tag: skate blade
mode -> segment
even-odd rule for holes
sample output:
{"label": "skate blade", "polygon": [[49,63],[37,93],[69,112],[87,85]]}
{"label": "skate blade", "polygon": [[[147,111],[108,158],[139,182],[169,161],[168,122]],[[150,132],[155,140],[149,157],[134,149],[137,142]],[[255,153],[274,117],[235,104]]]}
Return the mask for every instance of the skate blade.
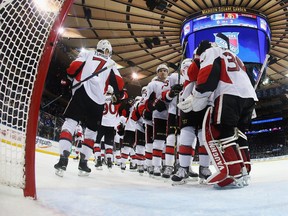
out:
{"label": "skate blade", "polygon": [[103,170],[103,167],[96,167],[96,170]]}
{"label": "skate blade", "polygon": [[84,172],[86,171],[79,170],[78,175],[78,176],[82,176],[80,177],[84,176],[82,177],[89,176],[90,173],[88,172]]}
{"label": "skate blade", "polygon": [[55,172],[56,175],[60,177],[63,177],[64,175],[64,170],[60,169],[56,169]]}
{"label": "skate blade", "polygon": [[171,179],[169,178],[164,178],[162,177],[164,183],[171,182]]}
{"label": "skate blade", "polygon": [[144,173],[140,173],[138,172],[141,177],[142,175],[143,177]]}
{"label": "skate blade", "polygon": [[161,175],[157,176],[153,174],[151,177],[154,179],[159,179],[157,180],[162,179],[162,176]]}
{"label": "skate blade", "polygon": [[178,182],[174,182],[173,181],[172,186],[175,186],[187,184],[187,180],[186,179],[184,180],[184,179]]}
{"label": "skate blade", "polygon": [[190,182],[197,182],[198,181],[198,177],[188,177],[186,180]]}

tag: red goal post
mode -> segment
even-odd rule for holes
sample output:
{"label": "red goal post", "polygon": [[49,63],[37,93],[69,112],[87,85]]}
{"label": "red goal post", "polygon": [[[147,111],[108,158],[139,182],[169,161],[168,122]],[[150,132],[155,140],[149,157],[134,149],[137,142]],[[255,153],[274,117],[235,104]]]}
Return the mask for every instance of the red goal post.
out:
{"label": "red goal post", "polygon": [[1,32],[0,37],[0,98],[0,183],[6,185],[23,189],[24,195],[36,199],[35,168],[35,145],[39,110],[44,84],[49,66],[56,43],[59,28],[63,22],[74,0],[4,0],[0,5],[0,28]]}

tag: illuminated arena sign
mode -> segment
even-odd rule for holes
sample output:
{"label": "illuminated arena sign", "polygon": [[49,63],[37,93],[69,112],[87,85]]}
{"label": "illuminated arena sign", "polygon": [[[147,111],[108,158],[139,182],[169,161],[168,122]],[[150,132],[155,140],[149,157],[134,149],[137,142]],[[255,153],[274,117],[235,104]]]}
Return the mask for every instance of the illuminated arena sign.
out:
{"label": "illuminated arena sign", "polygon": [[[254,14],[235,12],[237,8],[230,12],[225,12],[201,15],[195,18],[190,18],[185,21],[182,26],[180,39],[182,47],[187,40],[188,44],[186,50],[186,57],[192,57],[194,50],[202,40],[208,40],[217,43],[220,47],[227,46],[225,41],[223,39],[216,37],[217,33],[222,33],[229,38],[230,46],[230,50],[232,51],[240,57],[244,63],[252,63],[261,64],[265,61],[265,56],[269,51],[270,47],[271,33],[269,25],[264,17]],[[243,10],[237,10],[242,12]]]}

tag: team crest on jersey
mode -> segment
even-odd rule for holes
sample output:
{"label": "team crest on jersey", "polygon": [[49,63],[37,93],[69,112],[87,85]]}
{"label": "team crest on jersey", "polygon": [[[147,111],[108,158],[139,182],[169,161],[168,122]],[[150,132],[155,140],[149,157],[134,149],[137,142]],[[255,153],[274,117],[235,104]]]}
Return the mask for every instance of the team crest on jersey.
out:
{"label": "team crest on jersey", "polygon": [[[237,55],[239,52],[239,42],[238,38],[239,32],[221,32],[229,38],[230,48],[231,51]],[[222,38],[216,37],[217,33],[214,33],[215,41],[216,44],[221,47],[226,48],[227,48],[227,47],[226,40],[225,42]]]}

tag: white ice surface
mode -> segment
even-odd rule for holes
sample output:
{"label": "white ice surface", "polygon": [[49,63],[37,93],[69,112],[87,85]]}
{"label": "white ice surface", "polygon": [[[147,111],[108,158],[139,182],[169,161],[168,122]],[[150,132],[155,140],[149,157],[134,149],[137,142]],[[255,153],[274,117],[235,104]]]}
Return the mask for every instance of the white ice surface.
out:
{"label": "white ice surface", "polygon": [[[36,153],[36,163],[37,201],[28,198],[24,198],[21,190],[4,186],[0,186],[0,215],[7,216],[67,216],[83,216],[87,215],[100,216],[125,216],[163,216],[183,216],[187,215],[198,216],[269,216],[273,215],[278,216],[288,216],[288,160],[284,159],[275,161],[255,162],[252,167],[251,181],[249,186],[241,189],[226,189],[218,190],[210,185],[200,185],[195,182],[180,186],[171,186],[171,182],[166,182],[162,179],[154,179],[145,174],[142,176],[135,172],[126,171],[122,173],[119,167],[114,166],[110,173],[106,168],[102,171],[95,170],[93,162],[89,162],[92,172],[89,177],[79,177],[77,168],[78,163],[70,159],[68,167],[63,178],[59,177],[55,175],[53,165],[58,161],[58,157],[53,156],[41,153]],[[198,167],[196,164],[193,169],[198,172]]]}

